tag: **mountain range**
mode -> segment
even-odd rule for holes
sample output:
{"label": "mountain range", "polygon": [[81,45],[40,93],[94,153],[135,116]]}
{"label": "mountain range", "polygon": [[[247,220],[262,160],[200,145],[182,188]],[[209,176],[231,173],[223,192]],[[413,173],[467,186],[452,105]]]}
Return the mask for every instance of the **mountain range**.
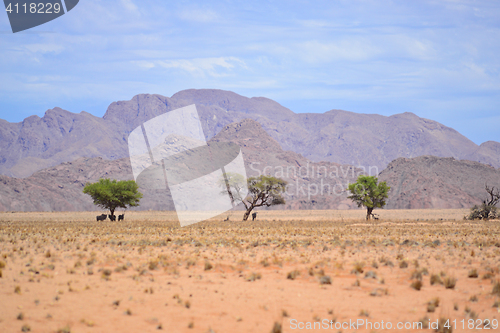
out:
{"label": "mountain range", "polygon": [[410,158],[426,155],[441,157],[452,157],[458,160],[467,159],[500,168],[500,143],[492,141],[477,145],[453,129],[434,121],[418,117],[411,113],[397,114],[389,117],[373,114],[361,114],[339,110],[333,110],[323,113],[295,113],[272,100],[261,97],[248,98],[229,91],[204,89],[200,90],[191,89],[178,92],[171,97],[147,94],[136,95],[130,100],[111,103],[103,117],[96,117],[86,112],[74,113],[58,108],[47,110],[43,117],[31,116],[19,123],[11,123],[0,119],[0,174],[16,177],[27,177],[39,170],[83,157],[89,158],[96,157],[112,160],[128,157],[127,138],[132,130],[146,121],[164,113],[188,105],[195,104],[199,113],[206,140],[211,139],[227,125],[247,119],[254,119],[286,151],[293,151],[314,162],[332,162],[382,170],[392,161],[400,157]]}
{"label": "mountain range", "polygon": [[[344,209],[355,208],[354,204],[347,199],[346,184],[353,182],[362,171],[349,165],[342,165],[330,162],[313,163],[298,153],[283,150],[277,142],[268,135],[256,121],[247,119],[237,123],[233,123],[226,126],[208,142],[209,147],[212,143],[231,141],[239,145],[243,155],[248,176],[258,176],[265,173],[280,177],[287,181],[289,185],[285,194],[286,204],[276,208],[287,209],[326,209],[331,208]],[[100,157],[88,158],[81,157],[74,161],[40,170],[25,178],[15,178],[0,174],[0,211],[55,211],[96,210],[90,198],[81,191],[87,182],[94,182],[102,178],[125,180],[133,179],[132,170],[129,158],[107,160]],[[144,196],[138,209],[173,210],[174,205],[168,189],[151,189],[151,186],[138,188]],[[155,148],[174,151],[178,149],[178,141],[168,136],[163,145]]]}
{"label": "mountain range", "polygon": [[[355,181],[358,175],[368,170],[331,162],[312,162],[300,154],[282,149],[278,142],[269,136],[257,121],[246,119],[240,122],[227,125],[214,137],[208,141],[208,146],[221,142],[235,142],[240,148],[244,157],[247,176],[255,176],[266,174],[282,178],[289,183],[285,195],[286,205],[274,207],[280,209],[353,209],[357,206],[347,198],[347,184]],[[387,202],[387,208],[400,209],[423,208],[467,208],[486,199],[484,185],[500,187],[500,170],[478,162],[431,156],[422,156],[413,158],[399,158],[393,161],[379,175],[380,181],[386,181],[391,188]],[[134,179],[129,158],[109,160],[100,157],[88,158],[81,157],[76,160],[40,170],[25,178],[17,178],[0,175],[0,211],[56,211],[97,210],[89,196],[82,193],[82,189],[87,182],[94,182],[101,178],[110,178],[120,180]],[[144,196],[138,209],[173,210],[174,205],[168,189],[154,189],[141,187],[140,191]],[[178,140],[168,136],[164,143],[155,149],[178,151]]]}

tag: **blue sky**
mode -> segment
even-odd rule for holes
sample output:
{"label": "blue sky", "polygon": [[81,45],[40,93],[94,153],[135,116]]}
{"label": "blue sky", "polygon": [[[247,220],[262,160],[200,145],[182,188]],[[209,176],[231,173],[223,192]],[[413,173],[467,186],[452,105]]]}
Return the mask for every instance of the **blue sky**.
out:
{"label": "blue sky", "polygon": [[111,102],[130,99],[138,93],[156,93],[169,96],[180,90],[192,88],[212,88],[230,90],[245,96],[263,96],[273,99],[296,112],[323,112],[333,109],[389,115],[408,111],[454,128],[478,144],[488,140],[500,141],[500,1],[425,0],[413,1],[363,0],[333,1],[231,1],[82,0],[72,11],[53,21],[23,32],[12,34],[6,13],[0,15],[0,118],[16,123],[33,114],[42,116],[47,109],[58,106],[73,112],[86,111],[101,117]]}

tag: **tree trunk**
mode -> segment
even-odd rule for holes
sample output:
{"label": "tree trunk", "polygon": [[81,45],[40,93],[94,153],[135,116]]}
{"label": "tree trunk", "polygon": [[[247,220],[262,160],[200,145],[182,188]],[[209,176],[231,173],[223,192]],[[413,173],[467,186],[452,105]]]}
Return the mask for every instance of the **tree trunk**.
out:
{"label": "tree trunk", "polygon": [[251,211],[251,209],[249,210],[247,210],[244,215],[243,217],[243,221],[247,221],[250,215]]}
{"label": "tree trunk", "polygon": [[110,209],[111,215],[112,216],[114,217],[114,213],[115,209],[113,208]]}
{"label": "tree trunk", "polygon": [[366,220],[370,220],[372,215],[373,209],[373,207],[367,207],[367,213]]}

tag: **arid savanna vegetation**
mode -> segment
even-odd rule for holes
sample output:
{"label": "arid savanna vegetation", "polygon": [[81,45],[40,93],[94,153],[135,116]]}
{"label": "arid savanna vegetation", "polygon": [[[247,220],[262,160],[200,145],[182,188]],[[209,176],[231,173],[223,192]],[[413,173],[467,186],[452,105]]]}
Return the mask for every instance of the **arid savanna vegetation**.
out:
{"label": "arid savanna vegetation", "polygon": [[[259,211],[257,220],[241,222],[243,211],[233,212],[214,219],[182,228],[177,224],[174,212],[126,212],[124,222],[95,222],[95,212],[41,213],[0,213],[0,332],[150,332],[162,330],[166,332],[293,332],[292,323],[323,323],[325,319],[332,323],[361,319],[373,322],[422,322],[423,326],[441,320],[439,331],[446,332],[445,320],[465,321],[465,329],[458,327],[452,331],[473,332],[466,326],[470,319],[484,327],[486,320],[499,320],[500,284],[500,220],[468,221],[463,219],[469,210],[378,210],[379,220],[367,222],[365,209],[346,211]],[[384,331],[361,327],[360,332]],[[346,333],[354,330],[339,329]]]}

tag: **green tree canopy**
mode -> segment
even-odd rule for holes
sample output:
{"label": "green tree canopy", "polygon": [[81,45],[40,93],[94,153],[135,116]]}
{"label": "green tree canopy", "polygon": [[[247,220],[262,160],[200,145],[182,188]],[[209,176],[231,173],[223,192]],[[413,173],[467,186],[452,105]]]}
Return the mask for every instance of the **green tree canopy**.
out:
{"label": "green tree canopy", "polygon": [[279,178],[262,175],[258,177],[248,177],[246,186],[248,189],[248,194],[245,187],[244,177],[238,174],[230,173],[226,173],[226,178],[220,180],[220,185],[223,189],[222,193],[230,196],[231,200],[236,204],[242,202],[246,209],[243,217],[243,221],[247,220],[251,212],[255,207],[266,206],[268,207],[274,205],[285,204],[285,200],[282,195],[286,189],[287,182]]}
{"label": "green tree canopy", "polygon": [[133,207],[134,206],[139,206],[139,202],[143,195],[138,190],[138,186],[136,182],[132,180],[128,181],[119,181],[107,179],[101,179],[95,183],[87,183],[82,192],[91,196],[95,205],[99,206],[105,209],[109,209],[113,217],[116,208],[127,208],[127,206]]}
{"label": "green tree canopy", "polygon": [[390,187],[387,186],[386,182],[382,182],[378,183],[378,178],[373,176],[359,175],[356,182],[349,184],[348,189],[351,195],[347,197],[357,203],[358,207],[365,206],[367,209],[367,214],[366,219],[368,220],[371,218],[373,210],[376,208],[382,208],[386,205],[386,201]]}

